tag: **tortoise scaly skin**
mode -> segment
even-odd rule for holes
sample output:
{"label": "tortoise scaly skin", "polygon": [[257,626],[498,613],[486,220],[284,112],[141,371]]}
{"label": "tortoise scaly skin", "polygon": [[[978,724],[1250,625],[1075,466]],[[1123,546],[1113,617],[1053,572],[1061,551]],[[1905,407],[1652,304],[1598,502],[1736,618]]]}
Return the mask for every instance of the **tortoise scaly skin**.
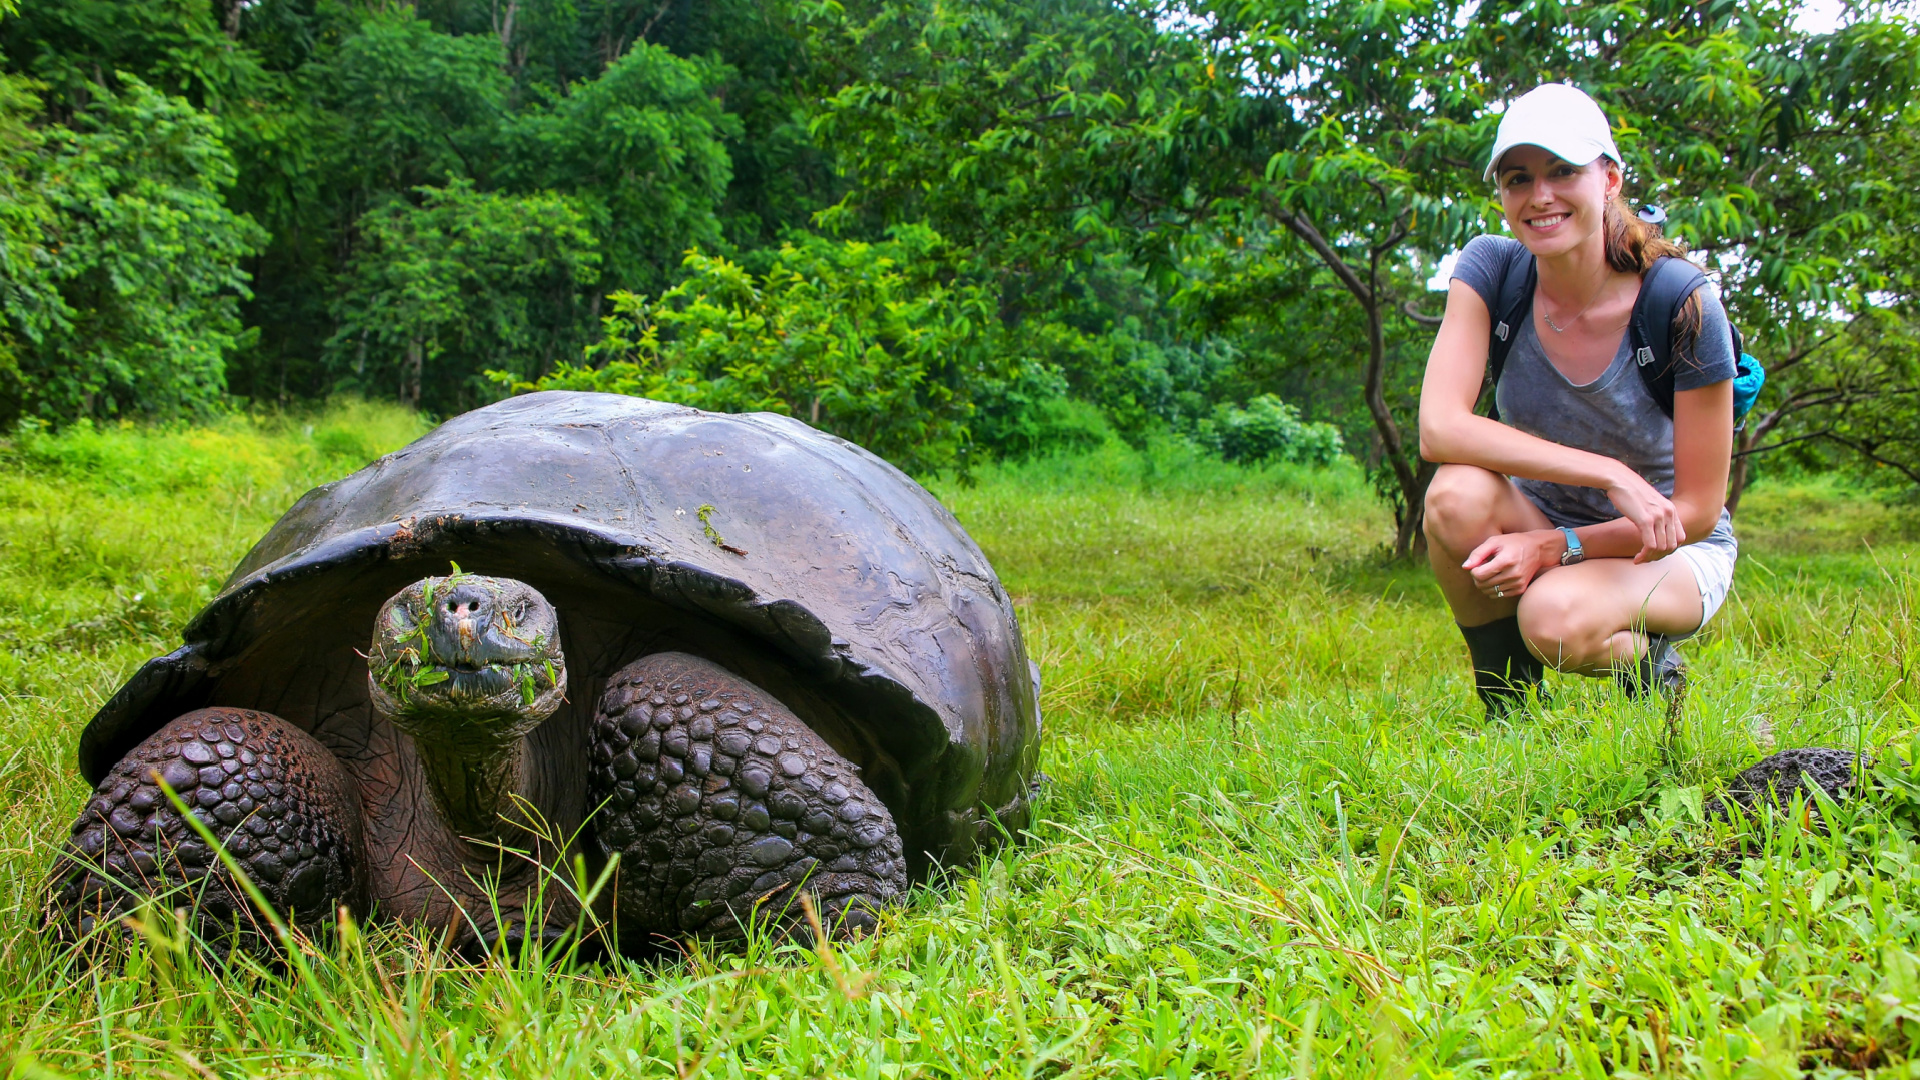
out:
{"label": "tortoise scaly skin", "polygon": [[709,662],[682,653],[649,655],[615,675],[602,698],[593,726],[591,792],[602,803],[600,838],[632,868],[616,889],[619,924],[658,933],[738,937],[755,917],[777,921],[797,915],[789,902],[803,891],[814,896],[824,925],[849,929],[873,927],[877,911],[905,893],[907,876],[899,835],[887,808],[858,778],[856,770],[783,705]]}
{"label": "tortoise scaly skin", "polygon": [[91,935],[99,923],[128,915],[145,900],[196,908],[208,938],[265,942],[272,935],[221,859],[166,794],[169,787],[190,815],[208,830],[273,905],[298,925],[310,927],[332,919],[337,904],[362,902],[360,817],[351,786],[339,764],[315,740],[275,716],[246,710],[209,708],[179,716],[140,744],[112,769],[76,822],[56,870],[55,903],[72,930]]}

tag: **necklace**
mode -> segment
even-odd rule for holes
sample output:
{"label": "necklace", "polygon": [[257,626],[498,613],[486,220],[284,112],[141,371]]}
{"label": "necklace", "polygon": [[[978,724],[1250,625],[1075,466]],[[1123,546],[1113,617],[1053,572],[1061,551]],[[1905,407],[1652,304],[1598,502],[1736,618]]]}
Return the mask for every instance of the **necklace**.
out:
{"label": "necklace", "polygon": [[[1590,310],[1605,291],[1607,283],[1604,279],[1601,286],[1586,305],[1575,316],[1568,320],[1568,327],[1576,322]],[[1564,333],[1566,328],[1556,323],[1542,306],[1541,311],[1542,317],[1550,328],[1556,333]]]}

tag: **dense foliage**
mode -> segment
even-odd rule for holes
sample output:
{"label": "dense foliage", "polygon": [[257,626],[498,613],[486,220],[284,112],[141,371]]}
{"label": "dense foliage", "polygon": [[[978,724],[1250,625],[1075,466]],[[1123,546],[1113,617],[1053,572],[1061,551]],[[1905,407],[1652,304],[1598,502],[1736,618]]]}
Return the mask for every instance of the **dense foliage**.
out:
{"label": "dense foliage", "polygon": [[1502,101],[1548,78],[1578,81],[1609,107],[1628,160],[1631,194],[1667,207],[1673,232],[1702,253],[1776,381],[1742,437],[1734,493],[1774,451],[1804,463],[1859,462],[1907,487],[1914,477],[1915,195],[1920,36],[1900,7],[1857,3],[1833,31],[1797,30],[1792,1],[1487,4],[1448,0],[1353,6],[1293,0],[842,0],[505,0],[426,0],[408,8],[363,0],[63,0],[0,17],[0,419],[209,412],[236,400],[283,404],[351,390],[445,414],[529,385],[617,387],[720,408],[774,408],[825,426],[921,472],[1160,432],[1235,454],[1239,418],[1291,410],[1336,428],[1396,512],[1398,546],[1414,543],[1426,477],[1407,427],[1436,307],[1426,284],[1442,256],[1499,219],[1478,169]]}
{"label": "dense foliage", "polygon": [[6,207],[0,227],[0,307],[10,332],[0,339],[0,418],[28,414],[59,417],[205,409],[221,401],[224,388],[223,358],[251,336],[241,325],[236,306],[248,291],[240,260],[257,251],[265,236],[257,226],[225,205],[222,192],[233,184],[234,166],[213,118],[130,78],[114,92],[101,91],[65,125],[42,129],[23,122],[38,104],[30,84],[18,78],[0,79],[0,180]]}
{"label": "dense foliage", "polygon": [[327,355],[339,372],[338,387],[376,394],[397,382],[401,401],[418,406],[428,385],[439,388],[432,400],[474,402],[487,396],[479,372],[493,367],[520,372],[531,366],[542,370],[575,353],[583,319],[579,293],[597,281],[600,259],[596,238],[576,204],[562,196],[477,193],[467,181],[455,181],[444,188],[421,188],[419,203],[396,199],[362,215],[360,246],[345,269],[341,293],[333,308],[338,328],[327,344]]}
{"label": "dense foliage", "polygon": [[563,366],[536,384],[543,389],[597,390],[643,395],[720,411],[772,410],[828,428],[908,468],[935,468],[952,463],[965,444],[970,389],[999,374],[989,368],[1003,353],[988,342],[995,329],[990,298],[974,283],[938,281],[941,240],[929,230],[918,227],[882,244],[831,243],[814,236],[780,249],[767,273],[755,275],[722,257],[689,256],[689,278],[652,301],[629,292],[615,293],[604,339],[589,350],[589,364]]}

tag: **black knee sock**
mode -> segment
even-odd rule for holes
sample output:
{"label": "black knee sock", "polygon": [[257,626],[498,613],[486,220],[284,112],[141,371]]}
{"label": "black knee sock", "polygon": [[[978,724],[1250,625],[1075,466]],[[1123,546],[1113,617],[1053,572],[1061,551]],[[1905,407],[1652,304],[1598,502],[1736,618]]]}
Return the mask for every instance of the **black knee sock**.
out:
{"label": "black knee sock", "polygon": [[1476,689],[1491,715],[1503,714],[1518,706],[1529,689],[1537,687],[1543,678],[1544,664],[1528,650],[1516,617],[1511,616],[1480,626],[1459,626],[1468,645],[1473,663]]}

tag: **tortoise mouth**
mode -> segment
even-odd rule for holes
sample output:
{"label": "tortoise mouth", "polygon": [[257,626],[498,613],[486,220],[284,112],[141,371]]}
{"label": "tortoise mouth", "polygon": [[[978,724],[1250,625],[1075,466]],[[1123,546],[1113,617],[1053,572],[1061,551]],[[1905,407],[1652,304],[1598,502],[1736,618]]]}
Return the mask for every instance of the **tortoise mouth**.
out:
{"label": "tortoise mouth", "polygon": [[520,708],[533,707],[542,694],[555,689],[561,674],[550,662],[526,661],[511,663],[479,663],[463,660],[449,664],[430,662],[407,671],[391,672],[385,681],[405,687],[405,698],[414,701],[440,699],[449,702],[493,703],[497,699],[516,699]]}
{"label": "tortoise mouth", "polygon": [[404,709],[431,705],[501,707],[514,711],[537,708],[541,699],[564,685],[564,667],[558,658],[497,662],[477,662],[467,658],[445,663],[435,656],[416,663],[405,657],[372,672],[373,682]]}
{"label": "tortoise mouth", "polygon": [[533,658],[529,656],[503,657],[484,660],[463,657],[451,661],[435,656],[428,661],[432,670],[443,672],[453,678],[489,673],[506,673],[515,668],[526,666]]}
{"label": "tortoise mouth", "polygon": [[426,649],[425,662],[442,667],[450,671],[461,670],[474,671],[496,666],[537,661],[547,654],[544,641],[537,644],[514,638],[497,624],[484,626],[472,639],[463,641],[438,631],[439,627],[431,625],[423,636]]}

